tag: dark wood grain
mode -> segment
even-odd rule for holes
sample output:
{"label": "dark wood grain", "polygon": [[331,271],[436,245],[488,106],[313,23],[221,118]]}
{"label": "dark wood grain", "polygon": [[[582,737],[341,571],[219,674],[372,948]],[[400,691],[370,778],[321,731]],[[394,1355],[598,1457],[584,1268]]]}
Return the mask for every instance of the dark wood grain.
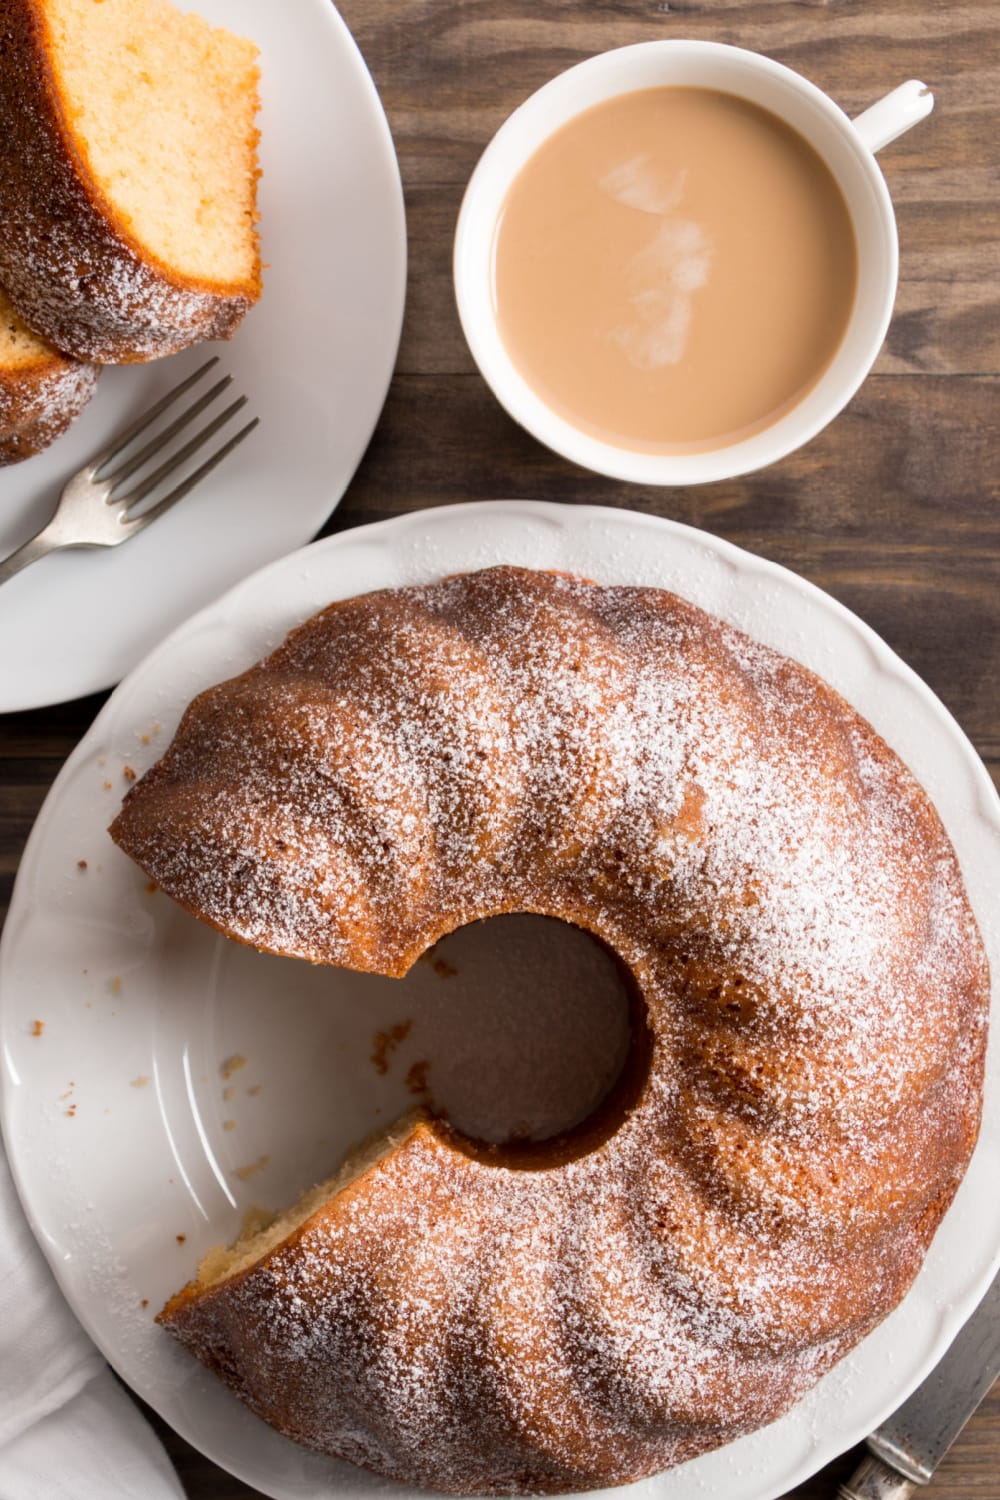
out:
{"label": "dark wood grain", "polygon": [[[994,774],[1000,778],[1000,341],[999,4],[994,0],[929,3],[925,0],[669,0],[605,0],[573,5],[560,0],[344,0],[341,8],[373,71],[395,136],[407,200],[411,263],[407,313],[396,373],[381,422],[355,480],[325,529],[332,532],[425,506],[512,495],[622,506],[680,519],[776,560],[811,579],[865,618],[945,701]],[[462,191],[480,151],[511,109],[558,70],[608,47],[669,35],[714,39],[759,49],[800,70],[854,114],[906,77],[921,77],[938,95],[931,119],[883,152],[882,164],[899,212],[901,276],[896,316],[874,372],[846,412],[807,449],[759,475],[720,485],[666,492],[624,485],[585,473],[544,450],[509,420],[482,384],[463,342],[450,290],[451,239]],[[22,847],[52,778],[103,700],[99,698],[0,720],[0,902],[6,906]],[[993,1391],[943,1465],[930,1493],[938,1500],[1000,1498],[1000,1392]],[[191,1500],[244,1500],[256,1493],[223,1473],[157,1421]],[[857,1460],[853,1452],[793,1491],[795,1500],[828,1500]]]}

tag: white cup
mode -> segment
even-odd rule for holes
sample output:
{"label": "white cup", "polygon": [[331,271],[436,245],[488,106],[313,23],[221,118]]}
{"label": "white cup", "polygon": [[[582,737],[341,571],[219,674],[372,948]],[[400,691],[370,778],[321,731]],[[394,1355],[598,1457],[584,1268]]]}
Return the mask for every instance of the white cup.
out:
{"label": "white cup", "polygon": [[[613,477],[646,484],[687,485],[730,478],[772,464],[811,439],[846,405],[869,371],[882,345],[893,307],[898,271],[897,232],[889,193],[873,153],[927,115],[933,107],[933,96],[918,80],[905,83],[853,120],[818,88],[788,68],[759,54],[717,43],[665,40],[639,44],[601,54],[567,70],[537,91],[509,117],[488,146],[470,179],[458,220],[454,251],[454,285],[463,330],[478,368],[510,415],[549,448],[585,467]],[[744,439],[697,453],[650,453],[608,443],[579,430],[542,401],[507,354],[497,323],[492,284],[495,229],[506,195],[515,177],[542,142],[575,116],[608,99],[634,91],[672,85],[702,87],[736,95],[772,112],[806,139],[831,169],[849,208],[857,243],[858,265],[854,306],[841,344],[822,376],[794,407],[769,426]]]}

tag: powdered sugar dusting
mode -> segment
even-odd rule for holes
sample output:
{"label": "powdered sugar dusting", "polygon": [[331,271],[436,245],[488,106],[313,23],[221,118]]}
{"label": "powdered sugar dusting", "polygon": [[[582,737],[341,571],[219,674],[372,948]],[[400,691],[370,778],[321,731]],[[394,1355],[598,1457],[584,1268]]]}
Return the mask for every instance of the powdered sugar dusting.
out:
{"label": "powdered sugar dusting", "polygon": [[626,1481],[680,1461],[776,1417],[888,1312],[907,1288],[967,1162],[977,1130],[985,1032],[986,965],[952,852],[934,811],[903,765],[843,701],[805,670],[660,590],[599,587],[576,579],[500,568],[336,605],[294,633],[268,661],[195,700],[168,755],[129,794],[113,834],[167,892],[242,941],[316,960],[400,974],[440,934],[475,918],[510,909],[547,913],[597,932],[631,969],[644,997],[653,1050],[647,1080],[616,1132],[575,1160],[543,1159],[530,1170],[473,1150],[430,1121],[247,1273],[171,1311],[171,1327],[260,1414],[303,1442],[398,1478],[458,1492],[550,1492]]}
{"label": "powdered sugar dusting", "polygon": [[[30,337],[25,330],[23,341],[33,357],[11,359],[8,364],[0,350],[0,466],[17,462],[42,450],[64,432],[88,403],[95,389],[99,372],[96,366],[65,358],[54,349]],[[0,321],[3,316],[3,295],[0,291]]]}

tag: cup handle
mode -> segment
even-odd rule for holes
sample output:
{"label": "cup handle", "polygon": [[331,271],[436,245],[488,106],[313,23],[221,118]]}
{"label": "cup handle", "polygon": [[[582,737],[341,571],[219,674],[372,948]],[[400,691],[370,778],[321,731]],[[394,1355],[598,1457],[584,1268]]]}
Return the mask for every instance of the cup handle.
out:
{"label": "cup handle", "polygon": [[869,150],[875,153],[928,115],[934,107],[934,94],[919,80],[909,80],[872,105],[853,120],[854,127]]}

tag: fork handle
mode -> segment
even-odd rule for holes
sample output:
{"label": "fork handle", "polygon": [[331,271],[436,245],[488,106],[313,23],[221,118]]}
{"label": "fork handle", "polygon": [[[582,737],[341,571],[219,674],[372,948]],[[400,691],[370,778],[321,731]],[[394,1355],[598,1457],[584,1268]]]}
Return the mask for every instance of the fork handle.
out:
{"label": "fork handle", "polygon": [[60,544],[43,531],[29,540],[7,557],[0,561],[0,586],[24,568],[57,548]]}

